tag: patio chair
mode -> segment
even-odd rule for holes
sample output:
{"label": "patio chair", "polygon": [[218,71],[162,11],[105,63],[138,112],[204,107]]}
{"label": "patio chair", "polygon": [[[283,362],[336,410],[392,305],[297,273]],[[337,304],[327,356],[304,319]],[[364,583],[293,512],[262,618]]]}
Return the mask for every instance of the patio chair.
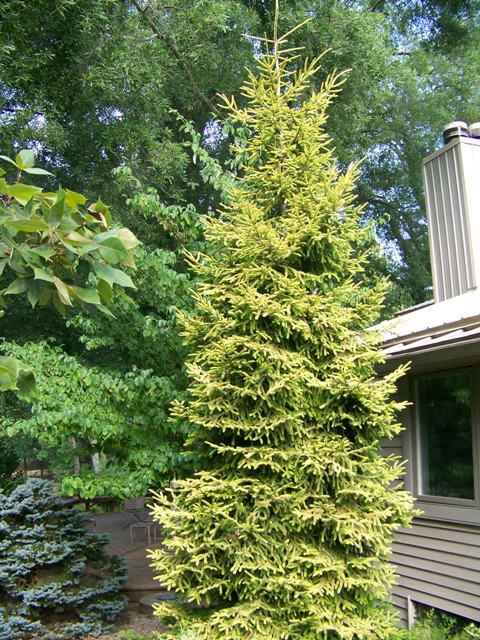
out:
{"label": "patio chair", "polygon": [[124,502],[124,508],[125,512],[130,513],[130,518],[123,526],[124,529],[132,523],[141,523],[145,520],[140,515],[146,511],[145,506],[145,496],[138,496],[131,499],[126,499]]}
{"label": "patio chair", "polygon": [[149,520],[137,523],[130,525],[130,537],[131,545],[133,545],[133,537],[134,530],[139,531],[143,531],[144,535],[148,541],[148,545],[152,544],[151,543],[151,534],[153,531],[153,538],[156,543],[157,539],[157,535],[156,528],[158,523]]}

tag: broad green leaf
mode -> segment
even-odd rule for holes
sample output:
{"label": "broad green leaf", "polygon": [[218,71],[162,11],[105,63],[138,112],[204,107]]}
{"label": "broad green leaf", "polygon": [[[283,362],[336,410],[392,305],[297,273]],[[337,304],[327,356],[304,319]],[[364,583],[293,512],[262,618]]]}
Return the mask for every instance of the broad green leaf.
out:
{"label": "broad green leaf", "polygon": [[11,259],[9,263],[9,267],[18,274],[22,276],[31,276],[31,268],[25,264],[20,252],[16,250],[13,254]]}
{"label": "broad green leaf", "polygon": [[4,243],[10,248],[14,247],[15,248],[17,247],[17,243],[14,240],[14,236],[17,232],[17,230],[14,231],[16,232],[12,235],[11,231],[4,222],[2,222],[0,227],[2,239],[3,243]]}
{"label": "broad green leaf", "polygon": [[[81,246],[80,243],[76,243],[71,241],[65,238],[65,232],[60,231],[58,227],[55,231],[55,234],[58,239],[67,249],[67,250],[73,254],[78,254],[77,246]],[[66,232],[71,233],[71,231]],[[63,224],[63,219],[62,222]]]}
{"label": "broad green leaf", "polygon": [[51,300],[53,292],[51,289],[44,288],[41,292],[39,300],[39,305],[44,306]]}
{"label": "broad green leaf", "polygon": [[118,237],[118,230],[117,228],[113,228],[106,231],[99,233],[94,236],[94,241],[98,243],[99,244],[103,243],[103,241],[110,238],[114,238]]}
{"label": "broad green leaf", "polygon": [[89,244],[92,242],[92,238],[87,237],[76,231],[68,231],[63,234],[63,239],[69,244],[73,246],[77,246],[82,245]]}
{"label": "broad green leaf", "polygon": [[61,301],[58,294],[56,294],[52,296],[52,298],[53,304],[57,311],[64,317],[66,316],[66,308],[64,304]]}
{"label": "broad green leaf", "polygon": [[16,156],[15,160],[16,164],[20,169],[25,170],[34,167],[35,161],[35,157],[33,151],[29,150],[23,150]]}
{"label": "broad green leaf", "polygon": [[93,271],[97,274],[100,279],[106,281],[111,286],[117,284],[120,286],[125,287],[136,288],[129,276],[122,271],[105,264],[99,263],[93,263],[92,266]]}
{"label": "broad green leaf", "polygon": [[2,159],[8,162],[17,168],[19,168],[16,162],[7,156],[3,155],[0,155],[0,159]]}
{"label": "broad green leaf", "polygon": [[76,252],[79,257],[82,257],[90,253],[98,250],[98,246],[97,244],[93,242],[89,244],[85,244],[81,246],[79,245],[80,247],[77,252]]}
{"label": "broad green leaf", "polygon": [[92,289],[76,287],[68,287],[69,291],[73,297],[77,298],[81,301],[91,304],[97,305],[101,304],[100,296],[97,292]]}
{"label": "broad green leaf", "polygon": [[20,220],[21,219],[28,219],[32,218],[35,214],[36,210],[40,207],[40,202],[35,202],[35,198],[31,198],[24,207],[22,214],[18,216]]}
{"label": "broad green leaf", "polygon": [[136,264],[135,263],[135,259],[133,255],[134,254],[128,253],[128,257],[126,258],[121,261],[121,265],[124,267],[128,267],[135,268]]}
{"label": "broad green leaf", "polygon": [[4,295],[11,294],[20,294],[25,292],[28,288],[29,284],[32,280],[29,278],[18,278],[12,282],[6,290]]}
{"label": "broad green leaf", "polygon": [[61,303],[68,306],[73,306],[70,298],[68,289],[66,284],[56,276],[53,278],[53,282],[57,290]]}
{"label": "broad green leaf", "polygon": [[[31,249],[27,244],[24,243],[18,246],[18,251],[23,260],[24,263],[33,269],[38,268],[43,270],[45,263],[45,258],[41,255]],[[18,256],[18,252],[16,255]]]}
{"label": "broad green leaf", "polygon": [[42,260],[40,256],[31,251],[30,247],[27,244],[23,243],[19,245],[18,251],[20,255],[23,260],[24,264],[32,268],[37,267],[42,267]]}
{"label": "broad green leaf", "polygon": [[31,247],[30,250],[31,253],[34,253],[47,260],[55,255],[56,253],[55,249],[49,244],[45,244],[37,247]]}
{"label": "broad green leaf", "polygon": [[52,192],[43,192],[37,196],[43,201],[52,201],[53,204],[57,198],[58,193]]}
{"label": "broad green leaf", "polygon": [[88,208],[88,212],[89,211],[93,213],[100,213],[104,214],[109,211],[109,207],[104,203],[102,202],[101,198],[99,198],[96,203],[92,203]]}
{"label": "broad green leaf", "polygon": [[140,245],[141,243],[133,233],[129,229],[125,228],[120,228],[118,231],[118,237],[122,242],[127,249],[132,249]]}
{"label": "broad green leaf", "polygon": [[2,275],[5,268],[7,266],[9,262],[9,258],[8,257],[6,258],[0,259],[0,276]]}
{"label": "broad green leaf", "polygon": [[[102,304],[95,305],[94,309],[100,311],[104,314],[114,319],[115,319],[115,316],[109,308]],[[88,303],[87,306],[88,308]]]}
{"label": "broad green leaf", "polygon": [[67,205],[75,209],[76,211],[77,205],[84,205],[86,201],[85,196],[79,193],[66,189],[66,201]]}
{"label": "broad green leaf", "polygon": [[41,288],[39,280],[33,280],[30,284],[27,290],[27,297],[33,309],[39,301],[41,293]]}
{"label": "broad green leaf", "polygon": [[12,220],[7,222],[8,226],[12,227],[18,231],[31,232],[35,232],[48,230],[49,228],[48,224],[44,221],[39,219],[24,219],[22,220]]}
{"label": "broad green leaf", "polygon": [[5,169],[4,171],[1,167],[0,170],[0,177],[5,175],[6,174]]}
{"label": "broad green leaf", "polygon": [[23,205],[26,205],[29,200],[34,196],[42,191],[41,188],[30,185],[25,185],[21,183],[17,183],[8,187],[7,194],[14,198],[18,202]]}
{"label": "broad green leaf", "polygon": [[127,303],[131,304],[133,303],[133,299],[129,296],[122,290],[121,289],[117,289],[116,291],[117,295],[127,302]]}
{"label": "broad green leaf", "polygon": [[51,226],[57,227],[62,219],[64,215],[65,211],[65,205],[66,193],[60,188],[58,192],[57,197],[55,202],[45,216],[46,219]]}
{"label": "broad green leaf", "polygon": [[29,174],[40,175],[47,175],[51,176],[55,175],[46,170],[39,168],[25,168],[24,171]]}
{"label": "broad green leaf", "polygon": [[68,216],[64,216],[66,217],[63,217],[58,227],[62,232],[76,231],[79,225],[78,224],[75,220]]}
{"label": "broad green leaf", "polygon": [[100,221],[100,223],[107,227],[111,226],[111,214],[108,206],[103,203],[99,197],[97,202],[92,204],[88,207],[88,211],[93,214],[96,219]]}
{"label": "broad green leaf", "polygon": [[99,253],[106,261],[112,264],[117,264],[129,258],[129,255],[121,240],[117,238],[114,237],[103,240],[99,245]]}
{"label": "broad green leaf", "polygon": [[111,285],[107,281],[103,279],[99,279],[98,287],[98,291],[100,295],[104,301],[107,305],[111,302],[113,294],[113,289]]}
{"label": "broad green leaf", "polygon": [[20,367],[20,363],[17,359],[8,357],[0,356],[0,391],[15,389]]}
{"label": "broad green leaf", "polygon": [[16,383],[18,389],[17,394],[20,398],[27,400],[33,400],[37,398],[37,392],[35,380],[35,377],[32,371],[28,369],[21,369],[18,377]]}
{"label": "broad green leaf", "polygon": [[49,282],[53,282],[54,281],[54,277],[43,269],[36,267],[33,268],[34,274],[34,278],[37,280],[41,280]]}
{"label": "broad green leaf", "polygon": [[4,178],[2,176],[0,179],[0,193],[2,194],[6,194],[8,191],[8,186]]}

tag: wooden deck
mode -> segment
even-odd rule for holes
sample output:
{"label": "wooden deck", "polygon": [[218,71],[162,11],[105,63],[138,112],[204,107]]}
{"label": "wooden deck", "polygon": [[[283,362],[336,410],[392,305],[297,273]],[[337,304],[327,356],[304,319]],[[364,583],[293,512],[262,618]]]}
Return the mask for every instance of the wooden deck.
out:
{"label": "wooden deck", "polygon": [[96,523],[95,529],[97,534],[107,533],[111,537],[107,547],[107,553],[124,556],[128,565],[128,580],[123,590],[131,601],[138,601],[144,596],[163,591],[162,587],[157,580],[154,580],[154,576],[147,553],[149,548],[153,549],[161,546],[161,542],[157,524],[157,543],[152,540],[149,546],[144,530],[138,529],[133,530],[133,542],[132,544],[130,527],[128,523],[131,517],[131,513],[122,512],[100,513],[92,515]]}

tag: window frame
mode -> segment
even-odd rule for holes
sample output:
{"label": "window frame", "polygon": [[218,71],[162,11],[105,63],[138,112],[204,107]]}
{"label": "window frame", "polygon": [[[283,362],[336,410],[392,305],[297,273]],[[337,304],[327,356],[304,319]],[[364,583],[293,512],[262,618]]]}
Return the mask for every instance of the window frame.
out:
{"label": "window frame", "polygon": [[[418,507],[422,510],[424,515],[449,520],[480,523],[480,452],[479,448],[480,440],[480,365],[464,365],[436,369],[412,375],[410,389],[410,396],[413,400],[410,443],[411,459],[415,463],[411,465],[412,479],[412,492],[416,499]],[[420,415],[420,407],[417,381],[463,374],[467,374],[470,381],[470,400],[472,435],[472,444],[473,482],[474,498],[470,499],[431,495],[422,493],[422,433]]]}

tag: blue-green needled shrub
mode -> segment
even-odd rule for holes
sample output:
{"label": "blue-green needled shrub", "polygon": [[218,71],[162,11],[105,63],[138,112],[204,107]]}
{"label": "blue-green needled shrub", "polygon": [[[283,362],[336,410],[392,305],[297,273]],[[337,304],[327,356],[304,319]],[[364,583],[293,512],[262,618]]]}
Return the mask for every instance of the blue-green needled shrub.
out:
{"label": "blue-green needled shrub", "polygon": [[107,536],[97,536],[84,528],[88,515],[64,506],[60,497],[54,493],[53,483],[31,478],[12,491],[10,495],[0,492],[0,640],[27,639],[39,638],[63,640],[96,636],[109,631],[111,623],[126,604],[126,598],[119,595],[119,589],[126,579],[126,566],[121,558],[108,556],[105,549],[108,540]]}

